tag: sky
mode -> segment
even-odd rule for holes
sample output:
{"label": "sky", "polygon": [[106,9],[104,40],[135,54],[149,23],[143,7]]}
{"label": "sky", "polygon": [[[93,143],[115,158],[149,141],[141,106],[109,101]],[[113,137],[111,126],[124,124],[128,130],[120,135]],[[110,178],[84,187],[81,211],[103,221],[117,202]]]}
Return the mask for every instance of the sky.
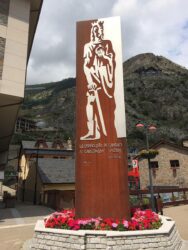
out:
{"label": "sky", "polygon": [[58,81],[70,77],[75,77],[76,65],[76,22],[79,21],[116,16],[120,16],[121,20],[122,40],[122,51],[123,61],[138,54],[151,52],[157,55],[163,56],[184,67],[188,68],[188,0],[94,0],[44,0],[42,10],[40,17],[28,66],[27,77],[27,84],[34,84]]}

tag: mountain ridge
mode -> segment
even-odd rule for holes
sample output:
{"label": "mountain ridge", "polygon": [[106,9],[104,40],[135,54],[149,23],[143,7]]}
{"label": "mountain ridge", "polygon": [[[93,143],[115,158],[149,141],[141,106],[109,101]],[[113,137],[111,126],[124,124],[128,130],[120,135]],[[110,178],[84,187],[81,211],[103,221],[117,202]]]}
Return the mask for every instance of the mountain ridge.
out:
{"label": "mountain ridge", "polygon": [[[134,56],[123,63],[123,67],[126,111],[128,142],[131,147],[139,147],[144,145],[145,136],[143,132],[136,130],[135,125],[139,120],[157,125],[158,128],[156,134],[149,137],[152,144],[162,138],[168,139],[169,141],[178,142],[188,134],[188,126],[186,122],[188,115],[188,70],[177,64],[162,56],[157,56],[151,53],[145,53]],[[75,134],[75,92],[76,78],[69,78],[61,81],[41,84],[37,85],[30,85],[26,86],[25,97],[24,102],[20,111],[20,116],[24,116],[39,121],[44,120],[48,126],[56,127],[63,132],[74,138]]]}

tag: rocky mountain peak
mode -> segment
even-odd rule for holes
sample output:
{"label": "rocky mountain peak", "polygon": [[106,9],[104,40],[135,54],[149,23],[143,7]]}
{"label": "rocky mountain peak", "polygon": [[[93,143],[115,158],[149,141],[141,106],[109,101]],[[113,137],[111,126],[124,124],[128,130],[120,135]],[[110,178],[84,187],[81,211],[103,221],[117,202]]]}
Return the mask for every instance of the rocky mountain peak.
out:
{"label": "rocky mountain peak", "polygon": [[124,62],[123,66],[124,68],[124,74],[127,76],[134,74],[149,74],[153,75],[161,73],[168,75],[175,74],[187,75],[188,73],[187,69],[173,62],[162,56],[157,56],[152,53],[143,53],[145,54],[140,54],[133,57]]}

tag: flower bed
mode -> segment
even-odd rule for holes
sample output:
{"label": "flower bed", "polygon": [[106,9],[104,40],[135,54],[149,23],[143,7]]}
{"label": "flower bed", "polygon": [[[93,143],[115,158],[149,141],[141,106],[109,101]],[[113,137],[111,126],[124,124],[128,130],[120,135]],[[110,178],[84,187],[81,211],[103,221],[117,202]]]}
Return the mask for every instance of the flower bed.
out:
{"label": "flower bed", "polygon": [[64,210],[60,212],[56,212],[52,214],[47,218],[45,220],[45,227],[48,228],[64,229],[73,230],[105,230],[122,231],[137,230],[156,229],[160,228],[162,224],[161,220],[158,215],[150,210],[146,210],[144,211],[138,210],[134,213],[132,218],[129,221],[125,219],[119,220],[120,219],[106,218],[105,219],[99,218],[86,218],[76,219],[75,216],[75,211],[73,210]]}

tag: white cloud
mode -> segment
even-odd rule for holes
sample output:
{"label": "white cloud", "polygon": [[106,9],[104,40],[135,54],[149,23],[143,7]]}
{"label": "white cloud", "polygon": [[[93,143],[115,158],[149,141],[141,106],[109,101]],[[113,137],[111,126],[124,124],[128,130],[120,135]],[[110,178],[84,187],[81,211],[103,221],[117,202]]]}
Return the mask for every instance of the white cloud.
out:
{"label": "white cloud", "polygon": [[[165,56],[172,60],[177,60],[177,59],[173,52],[179,50],[183,58],[185,51],[181,51],[182,41],[182,31],[184,35],[183,27],[188,19],[188,15],[187,11],[188,7],[188,2],[185,0],[180,1],[176,0],[143,0],[145,1],[136,0],[130,1],[118,0],[113,9],[113,14],[115,15],[119,14],[123,20],[122,23],[125,28],[123,35],[123,41],[125,41],[125,50],[123,54],[125,59],[135,54],[147,52],[151,52]],[[182,62],[186,66],[188,66],[188,60]],[[126,37],[130,37],[127,41]],[[187,42],[184,38],[184,42],[187,43]]]}
{"label": "white cloud", "polygon": [[28,83],[39,83],[59,80],[71,76],[75,76],[75,59],[76,37],[76,21],[112,16],[121,16],[122,24],[123,58],[125,60],[139,53],[152,52],[158,55],[162,55],[175,62],[183,66],[188,67],[188,14],[188,0],[105,0],[101,1],[91,0],[60,0],[45,0],[43,6],[42,12],[34,44],[28,69]]}

